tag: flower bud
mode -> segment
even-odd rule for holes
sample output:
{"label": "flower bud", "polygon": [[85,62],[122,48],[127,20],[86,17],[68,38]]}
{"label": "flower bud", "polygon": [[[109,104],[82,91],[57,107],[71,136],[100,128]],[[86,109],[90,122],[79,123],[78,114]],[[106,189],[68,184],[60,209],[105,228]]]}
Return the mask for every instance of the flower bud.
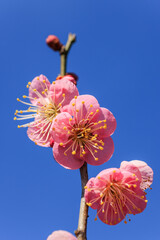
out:
{"label": "flower bud", "polygon": [[53,35],[49,35],[46,40],[47,45],[55,51],[60,51],[62,46],[63,46],[60,42],[58,37],[57,37]]}

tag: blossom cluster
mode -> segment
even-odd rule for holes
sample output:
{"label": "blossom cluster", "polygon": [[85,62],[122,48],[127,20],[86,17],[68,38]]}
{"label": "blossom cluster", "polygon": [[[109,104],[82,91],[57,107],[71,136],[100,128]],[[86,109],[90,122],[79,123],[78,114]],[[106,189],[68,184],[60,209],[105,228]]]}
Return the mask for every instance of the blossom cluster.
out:
{"label": "blossom cluster", "polygon": [[[17,127],[20,128],[28,127],[27,133],[29,138],[37,145],[45,147],[52,147],[54,159],[63,167],[72,170],[81,168],[85,162],[95,166],[100,165],[106,162],[112,157],[114,150],[114,144],[111,136],[114,132],[116,128],[116,120],[113,114],[107,109],[100,106],[96,98],[91,95],[80,95],[76,86],[77,76],[74,74],[67,74],[64,76],[59,76],[54,82],[50,83],[48,79],[43,75],[35,77],[32,82],[28,82],[27,87],[30,90],[28,96],[23,95],[23,98],[30,101],[20,100],[18,97],[17,100],[28,107],[23,110],[16,110],[14,120],[28,120],[28,122]],[[145,190],[152,184],[153,178],[153,170],[143,161],[134,160],[129,162],[123,161],[119,168],[111,168],[101,171],[96,177],[89,180],[85,187],[85,196],[86,204],[93,209],[97,209],[96,221],[98,216],[101,221],[109,225],[115,225],[119,223],[123,220],[127,224],[127,218],[130,222],[129,214],[137,214],[142,212],[146,207],[147,202]],[[71,234],[64,231],[55,231],[49,236],[47,240],[66,239],[77,239]]]}

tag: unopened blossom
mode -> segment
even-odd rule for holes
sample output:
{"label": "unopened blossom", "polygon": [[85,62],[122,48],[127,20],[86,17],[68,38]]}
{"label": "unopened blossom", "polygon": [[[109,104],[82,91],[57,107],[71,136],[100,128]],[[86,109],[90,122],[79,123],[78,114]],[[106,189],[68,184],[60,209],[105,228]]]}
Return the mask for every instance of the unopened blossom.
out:
{"label": "unopened blossom", "polygon": [[54,141],[53,152],[54,157],[57,162],[64,167],[70,169],[78,169],[83,165],[85,161],[89,164],[94,165],[98,165],[102,164],[110,159],[113,153],[114,149],[114,145],[111,136],[115,130],[116,126],[116,121],[112,113],[108,109],[100,107],[98,102],[96,98],[90,95],[80,95],[79,97],[75,96],[74,98],[66,108],[66,112],[63,112],[57,115],[53,122],[52,127],[52,136]]}
{"label": "unopened blossom", "polygon": [[55,231],[50,235],[48,236],[47,240],[77,240],[77,238],[75,237],[70,233],[66,231],[60,230],[56,231]]}
{"label": "unopened blossom", "polygon": [[52,49],[55,51],[60,51],[63,45],[61,43],[58,37],[54,35],[49,35],[46,40],[46,44]]}
{"label": "unopened blossom", "polygon": [[[130,222],[129,213],[134,215],[142,212],[146,207],[147,201],[146,194],[141,187],[142,181],[143,183],[141,172],[135,166],[131,164],[128,170],[122,168],[118,169],[116,168],[112,168],[104,170],[98,174],[95,178],[90,179],[85,187],[85,198],[87,205],[94,209],[97,209],[97,214],[95,220],[97,220],[97,215],[100,220],[109,225],[116,225],[124,219],[124,222],[127,223],[127,218]],[[149,172],[151,173],[151,178],[153,177],[153,173]],[[142,166],[144,162],[140,164]]]}
{"label": "unopened blossom", "polygon": [[64,107],[68,105],[71,100],[74,96],[79,94],[77,89],[75,85],[71,82],[65,79],[60,81],[56,81],[51,84],[47,78],[43,75],[34,78],[32,82],[29,82],[27,86],[29,89],[29,96],[24,95],[23,98],[31,101],[27,102],[20,100],[18,97],[17,100],[29,107],[24,110],[16,110],[15,115],[15,120],[28,120],[30,121],[17,127],[19,128],[28,127],[28,132],[27,130],[28,137],[38,145],[48,147],[53,145],[53,140],[50,131],[53,119],[60,113],[63,111]]}
{"label": "unopened blossom", "polygon": [[59,75],[56,79],[56,80],[67,79],[69,81],[70,81],[76,85],[77,85],[78,77],[75,73],[66,73],[66,75],[64,76]]}

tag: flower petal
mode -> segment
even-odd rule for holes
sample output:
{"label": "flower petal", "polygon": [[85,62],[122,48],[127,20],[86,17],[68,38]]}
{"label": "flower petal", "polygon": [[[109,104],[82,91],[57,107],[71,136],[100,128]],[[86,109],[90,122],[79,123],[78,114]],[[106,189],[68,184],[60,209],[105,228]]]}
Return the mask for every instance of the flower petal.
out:
{"label": "flower petal", "polygon": [[[62,103],[62,107],[69,104],[70,102],[74,97],[74,96],[78,96],[79,94],[77,87],[72,82],[67,80],[68,79],[61,79],[63,80],[58,80],[51,84],[50,87],[49,91],[49,95],[52,99],[52,100],[57,106],[60,103]],[[65,99],[63,96],[65,93]]]}
{"label": "flower petal", "polygon": [[[100,108],[100,111],[98,117],[97,122],[102,120],[106,120],[105,125],[106,123],[106,129],[103,128],[98,130],[97,133],[98,133],[100,137],[107,137],[113,134],[116,128],[116,124],[117,125],[115,117],[113,115],[108,109],[104,108]],[[104,125],[103,121],[102,123],[97,126],[102,126]]]}
{"label": "flower petal", "polygon": [[[81,95],[76,98],[78,99],[73,99],[70,103],[68,110],[70,114],[80,121],[80,120],[85,119],[92,119],[93,122],[93,116],[97,115],[99,111],[99,104],[96,98],[91,95]],[[97,110],[98,112],[95,111]]]}
{"label": "flower petal", "polygon": [[97,166],[95,165],[100,165],[106,162],[112,157],[114,150],[114,145],[113,141],[111,137],[108,137],[103,139],[104,145],[103,150],[98,150],[95,156],[97,156],[95,157],[99,159],[97,160],[95,160],[95,159],[89,151],[84,157],[84,160],[89,164],[93,165]]}
{"label": "flower petal", "polygon": [[141,174],[138,168],[133,164],[130,162],[124,161],[122,162],[121,163],[120,168],[121,170],[125,170],[131,173],[136,174],[136,175],[141,183],[142,179]]}
{"label": "flower petal", "polygon": [[46,88],[48,92],[49,86],[50,88],[50,83],[48,79],[43,75],[41,73],[41,75],[36,77],[33,79],[29,88],[29,95],[31,103],[36,105],[38,100],[39,101],[40,101],[42,96],[43,100],[45,95],[41,93],[44,92]]}
{"label": "flower petal", "polygon": [[62,142],[65,143],[68,139],[69,135],[68,132],[70,129],[70,119],[72,119],[72,117],[69,113],[65,112],[61,112],[63,113],[58,114],[56,118],[53,121],[51,129],[52,130],[51,132],[53,140],[58,143]]}
{"label": "flower petal", "polygon": [[[65,147],[61,146],[57,143],[55,141],[53,148],[53,154],[55,159],[59,164],[65,168],[73,170],[75,169],[79,169],[84,163],[84,160],[79,158],[79,153],[78,151],[76,155],[72,155],[72,149],[68,147],[70,147],[70,145],[66,145]],[[65,154],[67,147],[69,150],[67,152],[67,157]]]}
{"label": "flower petal", "polygon": [[136,160],[132,160],[130,163],[136,166],[139,170],[141,174],[142,180],[141,186],[142,190],[144,190],[148,188],[149,188],[153,181],[153,171],[144,161]]}
{"label": "flower petal", "polygon": [[55,231],[50,235],[49,236],[47,239],[48,240],[77,240],[77,238],[75,237],[70,233],[66,231],[60,230],[56,231]]}

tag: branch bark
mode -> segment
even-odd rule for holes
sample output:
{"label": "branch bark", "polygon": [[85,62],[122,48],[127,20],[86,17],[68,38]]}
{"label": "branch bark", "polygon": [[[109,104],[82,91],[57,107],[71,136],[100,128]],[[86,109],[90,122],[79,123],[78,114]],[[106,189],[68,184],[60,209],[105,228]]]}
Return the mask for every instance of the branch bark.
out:
{"label": "branch bark", "polygon": [[78,240],[87,240],[86,234],[87,226],[88,211],[88,207],[85,202],[84,193],[84,188],[88,181],[88,174],[87,167],[87,163],[85,162],[83,166],[80,169],[81,182],[82,190],[80,206],[79,217],[78,227],[76,231],[75,230],[75,234]]}

